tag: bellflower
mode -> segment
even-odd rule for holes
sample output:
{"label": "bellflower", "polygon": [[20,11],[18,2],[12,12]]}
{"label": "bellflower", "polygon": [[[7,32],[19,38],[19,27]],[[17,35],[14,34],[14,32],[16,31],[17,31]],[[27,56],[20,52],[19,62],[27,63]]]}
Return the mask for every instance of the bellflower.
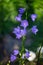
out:
{"label": "bellflower", "polygon": [[31,52],[27,51],[27,48],[25,51],[27,52],[23,53],[22,58],[22,59],[29,58],[31,56],[29,55],[30,53]]}
{"label": "bellflower", "polygon": [[23,20],[22,19],[20,27],[21,26],[25,28],[29,25],[27,20]]}
{"label": "bellflower", "polygon": [[16,38],[19,39],[22,37],[21,34],[16,34]]}
{"label": "bellflower", "polygon": [[26,35],[26,30],[22,29],[21,29],[19,33],[16,34],[16,38],[20,39],[22,37]]}
{"label": "bellflower", "polygon": [[15,20],[19,21],[20,23],[22,14],[17,14],[19,15],[15,17]]}
{"label": "bellflower", "polygon": [[16,38],[20,39],[21,37],[26,35],[26,29],[20,29],[19,25],[16,29],[15,27],[13,32],[14,34],[15,32]]}
{"label": "bellflower", "polygon": [[19,11],[20,14],[23,14],[25,10],[25,8],[20,8]]}
{"label": "bellflower", "polygon": [[18,27],[14,29],[14,32],[16,36],[16,38],[20,39],[22,37],[21,34],[21,30],[19,26]]}
{"label": "bellflower", "polygon": [[16,60],[17,57],[11,54],[10,60],[12,63],[15,59]]}
{"label": "bellflower", "polygon": [[14,28],[13,32],[16,36],[16,38],[20,39],[22,37],[20,32],[21,32],[19,25],[17,28]]}
{"label": "bellflower", "polygon": [[38,31],[37,26],[33,26],[32,29],[32,33],[36,34]]}
{"label": "bellflower", "polygon": [[26,29],[21,29],[21,35],[24,36],[25,36],[27,32],[26,33]]}
{"label": "bellflower", "polygon": [[18,25],[15,29],[14,27],[13,33],[18,34],[16,33],[20,33],[20,27]]}
{"label": "bellflower", "polygon": [[38,17],[37,16],[36,14],[32,14],[31,17],[32,21],[36,21],[34,20]]}
{"label": "bellflower", "polygon": [[31,57],[30,56],[29,54],[31,53],[27,52],[25,54],[26,59],[27,58]]}
{"label": "bellflower", "polygon": [[19,53],[19,49],[18,51],[17,49],[13,51],[14,55],[18,55]]}

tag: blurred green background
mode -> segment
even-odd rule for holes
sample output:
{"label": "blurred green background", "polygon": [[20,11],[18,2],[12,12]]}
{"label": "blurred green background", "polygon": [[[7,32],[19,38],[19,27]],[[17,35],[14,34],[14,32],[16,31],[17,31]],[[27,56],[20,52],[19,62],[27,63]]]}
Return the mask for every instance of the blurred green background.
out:
{"label": "blurred green background", "polygon": [[[30,48],[32,48],[34,51],[34,48],[41,45],[42,43],[43,45],[43,0],[0,0],[0,35],[10,34],[12,31],[14,27],[18,25],[18,22],[15,21],[15,17],[18,13],[18,9],[21,7],[27,8],[26,12],[27,10],[27,20],[29,21],[30,25],[29,27],[32,27],[34,23],[35,24],[36,24],[39,30],[36,36],[34,35],[31,36],[35,39],[35,40],[33,44],[32,44]],[[30,15],[34,13],[37,14],[37,18],[35,22],[33,23],[30,18]],[[25,19],[25,17],[26,11],[23,16],[23,19]],[[36,49],[35,48],[35,50],[36,50]]]}

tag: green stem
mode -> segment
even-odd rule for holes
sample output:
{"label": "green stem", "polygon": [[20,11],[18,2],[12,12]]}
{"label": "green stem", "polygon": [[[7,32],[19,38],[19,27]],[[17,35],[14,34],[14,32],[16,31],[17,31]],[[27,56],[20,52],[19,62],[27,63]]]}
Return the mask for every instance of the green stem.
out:
{"label": "green stem", "polygon": [[22,45],[21,54],[20,58],[19,65],[24,65],[24,60],[21,59],[23,53],[25,49],[24,45],[25,41],[25,37],[23,35],[22,41]]}
{"label": "green stem", "polygon": [[23,35],[22,41],[22,45],[21,56],[24,51],[25,49],[24,42],[25,44],[25,37]]}

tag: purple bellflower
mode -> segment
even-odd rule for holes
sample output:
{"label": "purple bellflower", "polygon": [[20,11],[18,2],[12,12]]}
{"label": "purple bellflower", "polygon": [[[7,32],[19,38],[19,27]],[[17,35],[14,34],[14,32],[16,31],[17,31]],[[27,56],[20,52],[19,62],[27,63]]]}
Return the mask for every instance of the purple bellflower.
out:
{"label": "purple bellflower", "polygon": [[16,34],[16,38],[19,39],[22,37],[21,34]]}
{"label": "purple bellflower", "polygon": [[34,22],[37,17],[37,15],[36,14],[32,14],[31,17],[32,21]]}
{"label": "purple bellflower", "polygon": [[18,51],[17,49],[13,51],[14,55],[18,55],[19,53],[19,49]]}
{"label": "purple bellflower", "polygon": [[17,57],[11,54],[10,60],[11,62],[15,61]]}
{"label": "purple bellflower", "polygon": [[13,32],[16,36],[16,38],[20,39],[22,37],[20,31],[21,33],[21,30],[19,26],[16,28],[15,27]]}
{"label": "purple bellflower", "polygon": [[19,8],[19,13],[22,14],[24,13],[25,9],[26,8]]}
{"label": "purple bellflower", "polygon": [[17,14],[19,15],[15,17],[15,20],[19,21],[20,23],[21,21],[22,14]]}
{"label": "purple bellflower", "polygon": [[31,53],[27,52],[25,54],[26,59],[27,58],[31,57],[30,56],[29,54]]}
{"label": "purple bellflower", "polygon": [[29,52],[26,52],[22,55],[22,59],[29,58],[30,57],[30,53]]}
{"label": "purple bellflower", "polygon": [[38,31],[37,26],[33,26],[32,28],[32,32],[33,34],[34,32],[35,36]]}
{"label": "purple bellflower", "polygon": [[25,36],[27,32],[26,33],[26,29],[21,29],[21,35],[24,36]]}
{"label": "purple bellflower", "polygon": [[14,28],[13,33],[17,34],[20,33],[20,27],[18,25],[17,28]]}
{"label": "purple bellflower", "polygon": [[26,35],[26,29],[20,29],[19,25],[16,29],[15,27],[13,32],[14,34],[15,32],[16,38],[20,39],[21,37]]}
{"label": "purple bellflower", "polygon": [[27,20],[23,20],[22,19],[20,27],[21,26],[25,28],[29,25]]}

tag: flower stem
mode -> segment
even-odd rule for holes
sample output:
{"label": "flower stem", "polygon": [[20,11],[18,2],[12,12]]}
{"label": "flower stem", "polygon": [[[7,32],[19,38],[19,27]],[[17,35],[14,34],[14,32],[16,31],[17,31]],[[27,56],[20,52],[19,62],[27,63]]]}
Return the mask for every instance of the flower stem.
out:
{"label": "flower stem", "polygon": [[21,54],[20,58],[19,65],[25,65],[24,62],[23,58],[22,60],[21,58],[23,53],[25,49],[24,45],[25,41],[25,37],[23,35],[22,41],[22,45]]}
{"label": "flower stem", "polygon": [[40,53],[40,52],[42,48],[42,44],[41,47],[39,51],[38,56],[37,65],[39,65]]}
{"label": "flower stem", "polygon": [[22,45],[21,56],[24,51],[25,49],[24,42],[25,44],[25,36],[23,36],[22,41]]}

